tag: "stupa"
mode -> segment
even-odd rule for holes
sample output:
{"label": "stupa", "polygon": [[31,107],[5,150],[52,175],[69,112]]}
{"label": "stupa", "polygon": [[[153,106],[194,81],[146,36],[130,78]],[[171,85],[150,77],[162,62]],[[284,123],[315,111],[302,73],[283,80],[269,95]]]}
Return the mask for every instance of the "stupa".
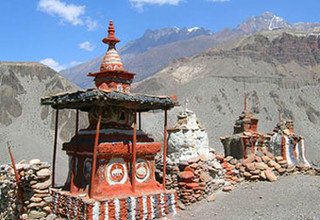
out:
{"label": "stupa", "polygon": [[289,166],[300,164],[307,167],[310,167],[310,165],[306,158],[305,154],[305,150],[304,139],[303,137],[296,134],[294,130],[294,124],[293,120],[284,120],[279,117],[279,121],[271,134],[270,133],[271,137],[269,150],[276,156],[282,156],[284,160],[286,160]]}
{"label": "stupa", "polygon": [[208,136],[206,129],[201,126],[195,113],[187,108],[178,115],[178,119],[174,127],[168,130],[169,134],[168,143],[168,158],[173,162],[178,163],[182,161],[186,161],[197,156],[202,155],[209,157],[210,153],[209,141]]}
{"label": "stupa", "polygon": [[[170,213],[176,213],[176,191],[166,191],[165,186],[167,139],[167,111],[177,105],[176,98],[167,96],[152,96],[140,94],[134,94],[130,92],[131,84],[134,78],[134,74],[124,70],[121,58],[116,49],[116,45],[120,40],[115,37],[115,29],[112,21],[109,22],[108,37],[102,40],[109,46],[101,64],[100,71],[95,73],[91,73],[87,75],[94,78],[96,88],[70,93],[65,93],[47,97],[41,99],[41,105],[49,105],[56,110],[56,122],[53,159],[52,192],[53,197],[52,208],[53,213],[71,219],[151,219],[163,217]],[[77,111],[76,133],[69,143],[64,143],[62,148],[70,158],[69,176],[64,187],[60,188],[55,186],[55,169],[59,113],[60,109],[73,109]],[[141,114],[151,110],[164,110],[164,144],[155,141],[141,130]],[[160,152],[162,147],[164,165],[163,172],[164,177],[162,183],[155,181],[155,155]],[[90,126],[85,129],[78,130],[79,111],[88,112]],[[137,128],[137,117],[139,122],[139,127]]]}
{"label": "stupa", "polygon": [[270,137],[261,133],[257,131],[258,123],[258,119],[254,116],[252,112],[247,109],[247,101],[245,95],[244,100],[244,110],[236,121],[234,127],[234,131],[232,135],[230,136],[219,137],[224,147],[225,156],[232,156],[238,159],[246,158],[250,155],[255,155],[258,150],[262,150],[263,148],[267,149],[266,143],[268,143]]}

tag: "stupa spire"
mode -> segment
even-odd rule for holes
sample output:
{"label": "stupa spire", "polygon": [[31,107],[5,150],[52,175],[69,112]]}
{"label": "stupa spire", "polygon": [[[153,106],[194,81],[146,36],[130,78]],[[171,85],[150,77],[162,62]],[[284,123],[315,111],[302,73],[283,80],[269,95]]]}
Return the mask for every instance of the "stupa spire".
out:
{"label": "stupa spire", "polygon": [[244,89],[244,112],[247,112],[247,99],[246,86],[245,81],[243,85]]}
{"label": "stupa spire", "polygon": [[247,96],[245,92],[244,97],[244,112],[248,111],[247,110]]}
{"label": "stupa spire", "polygon": [[109,47],[111,46],[115,47],[114,46],[119,42],[121,41],[119,39],[115,37],[115,29],[113,23],[113,22],[111,19],[109,22],[108,32],[108,36],[107,38],[103,38],[102,42],[109,45]]}
{"label": "stupa spire", "polygon": [[103,58],[102,62],[100,66],[100,72],[90,73],[89,72],[88,76],[95,77],[94,81],[97,88],[106,92],[114,91],[130,93],[130,86],[134,78],[134,74],[129,72],[124,69],[120,56],[117,51],[115,46],[120,40],[115,37],[115,31],[114,24],[110,20],[108,30],[108,36],[102,40],[104,44],[108,44],[108,49]]}
{"label": "stupa spire", "polygon": [[116,49],[115,45],[120,41],[119,39],[115,37],[115,29],[112,20],[109,21],[108,33],[108,37],[103,39],[102,42],[109,45],[109,47],[103,59],[101,64],[100,69],[101,72],[108,71],[119,71],[123,70],[123,65],[120,57]]}

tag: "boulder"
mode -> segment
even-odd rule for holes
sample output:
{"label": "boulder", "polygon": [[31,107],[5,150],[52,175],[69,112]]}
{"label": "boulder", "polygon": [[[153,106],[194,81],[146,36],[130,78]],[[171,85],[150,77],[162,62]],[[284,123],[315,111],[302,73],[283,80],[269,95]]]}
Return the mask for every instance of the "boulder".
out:
{"label": "boulder", "polygon": [[213,193],[207,197],[207,201],[210,202],[212,202],[216,200],[216,195],[217,194]]}
{"label": "boulder", "polygon": [[48,205],[47,204],[47,203],[43,201],[39,202],[33,202],[28,205],[28,208],[35,208],[33,207],[40,208]]}
{"label": "boulder", "polygon": [[262,156],[261,158],[264,163],[268,163],[271,159],[267,156]]}
{"label": "boulder", "polygon": [[268,167],[268,165],[262,162],[256,162],[255,165],[256,168],[260,170],[266,170]]}
{"label": "boulder", "polygon": [[184,171],[179,173],[179,178],[183,180],[188,180],[193,178],[194,177],[194,173],[190,171]]}
{"label": "boulder", "polygon": [[252,175],[250,178],[250,180],[256,180],[260,179],[260,175]]}
{"label": "boulder", "polygon": [[200,175],[200,179],[204,182],[208,182],[212,180],[213,178],[209,175],[207,173],[203,173]]}
{"label": "boulder", "polygon": [[261,179],[266,180],[266,176],[265,171],[261,171],[260,174]]}
{"label": "boulder", "polygon": [[187,183],[186,186],[188,189],[193,189],[200,186],[199,185],[198,183]]}
{"label": "boulder", "polygon": [[283,157],[281,156],[276,156],[275,159],[275,161],[279,163],[281,161],[283,161]]}
{"label": "boulder", "polygon": [[51,175],[51,171],[48,169],[47,168],[39,170],[36,174],[39,179],[41,179],[49,177]]}
{"label": "boulder", "polygon": [[222,169],[222,168],[221,164],[217,161],[216,160],[212,162],[212,167],[216,169]]}
{"label": "boulder", "polygon": [[255,160],[255,156],[253,155],[249,155],[249,157],[243,160],[242,163],[244,166],[248,164],[249,163],[253,163]]}
{"label": "boulder", "polygon": [[41,198],[33,196],[33,197],[30,198],[30,201],[33,202],[40,202],[43,200]]}
{"label": "boulder", "polygon": [[33,159],[29,161],[29,164],[32,165],[37,165],[41,163],[41,160],[39,159]]}
{"label": "boulder", "polygon": [[256,169],[255,164],[253,163],[248,163],[245,165],[247,170],[250,171],[252,171]]}
{"label": "boulder", "polygon": [[230,192],[230,191],[234,190],[234,186],[230,185],[228,186],[224,186],[222,190],[222,191],[226,192]]}
{"label": "boulder", "polygon": [[177,205],[181,210],[185,210],[186,208],[186,206],[179,200],[177,201]]}
{"label": "boulder", "polygon": [[265,175],[267,180],[271,182],[273,182],[277,180],[277,178],[275,174],[269,169],[265,171]]}
{"label": "boulder", "polygon": [[253,175],[252,174],[248,172],[244,172],[243,176],[247,178],[249,178]]}
{"label": "boulder", "polygon": [[36,184],[32,185],[32,188],[38,190],[43,190],[49,188],[51,184],[51,180],[48,180],[44,182],[40,182]]}
{"label": "boulder", "polygon": [[40,211],[32,210],[29,215],[29,217],[28,215],[29,219],[39,219],[44,218],[47,214],[44,212]]}

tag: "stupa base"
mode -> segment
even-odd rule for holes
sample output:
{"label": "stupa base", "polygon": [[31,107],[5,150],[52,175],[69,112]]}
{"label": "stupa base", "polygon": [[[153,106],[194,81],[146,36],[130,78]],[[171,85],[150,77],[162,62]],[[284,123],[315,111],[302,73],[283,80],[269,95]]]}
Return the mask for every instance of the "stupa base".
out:
{"label": "stupa base", "polygon": [[99,220],[103,219],[107,220],[116,219],[153,219],[162,218],[168,215],[172,215],[176,214],[176,207],[177,195],[175,191],[166,191],[162,193],[151,193],[144,195],[133,197],[133,196],[122,198],[103,199],[99,200],[91,199],[77,195],[72,195],[68,192],[55,189],[51,189],[53,200],[51,204],[52,213],[65,218],[72,219],[95,220]]}

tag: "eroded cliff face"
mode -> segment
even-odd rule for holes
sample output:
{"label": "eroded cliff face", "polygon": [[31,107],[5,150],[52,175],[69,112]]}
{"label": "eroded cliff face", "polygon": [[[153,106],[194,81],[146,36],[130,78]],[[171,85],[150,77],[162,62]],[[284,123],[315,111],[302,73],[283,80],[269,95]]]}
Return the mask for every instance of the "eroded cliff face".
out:
{"label": "eroded cliff face", "polygon": [[[295,121],[298,133],[305,137],[305,143],[307,155],[311,162],[318,163],[320,156],[319,150],[320,138],[316,131],[320,129],[320,102],[318,98],[320,94],[319,78],[320,74],[319,64],[320,60],[319,36],[315,34],[300,34],[278,30],[258,34],[238,41],[196,56],[190,59],[186,59],[175,62],[152,77],[136,84],[135,92],[140,92],[162,94],[177,94],[179,100],[183,101],[186,97],[189,101],[189,106],[198,115],[199,119],[208,130],[210,146],[222,152],[222,148],[219,137],[232,132],[232,126],[236,117],[243,109],[243,97],[246,92],[248,99],[248,108],[255,113],[259,121],[259,131],[266,133],[271,132],[278,119],[279,111],[285,119],[291,119]],[[151,125],[149,115],[145,125],[151,130],[157,130],[156,126]],[[170,114],[175,115],[180,109],[175,109]],[[172,125],[175,120],[172,115]]]}
{"label": "eroded cliff face", "polygon": [[[295,62],[302,66],[314,66],[320,64],[320,39],[319,35],[309,34],[311,35],[297,35],[284,32],[280,35],[273,39],[269,37],[262,34],[258,34],[252,37],[253,42],[248,44],[242,45],[233,49],[229,51],[221,51],[221,53],[219,54],[229,57],[243,56],[248,57],[255,61],[263,61],[269,63],[279,62],[281,64],[286,64],[291,62]],[[214,51],[212,55],[215,55]]]}
{"label": "eroded cliff face", "polygon": [[[21,159],[29,159],[37,157],[47,161],[51,161],[52,153],[53,139],[55,116],[54,112],[51,107],[40,105],[40,97],[47,95],[51,95],[65,91],[73,91],[79,88],[63,78],[53,70],[41,64],[35,63],[0,62],[0,144],[2,148],[2,152],[0,155],[0,162],[5,163],[9,162],[9,156],[6,150],[7,141],[14,147],[13,150],[17,162]],[[68,140],[74,133],[76,111],[70,111],[64,110],[60,112],[59,137],[59,144],[64,141]],[[67,160],[62,154],[58,157],[64,162]],[[82,116],[82,120],[84,125],[87,119]]]}

